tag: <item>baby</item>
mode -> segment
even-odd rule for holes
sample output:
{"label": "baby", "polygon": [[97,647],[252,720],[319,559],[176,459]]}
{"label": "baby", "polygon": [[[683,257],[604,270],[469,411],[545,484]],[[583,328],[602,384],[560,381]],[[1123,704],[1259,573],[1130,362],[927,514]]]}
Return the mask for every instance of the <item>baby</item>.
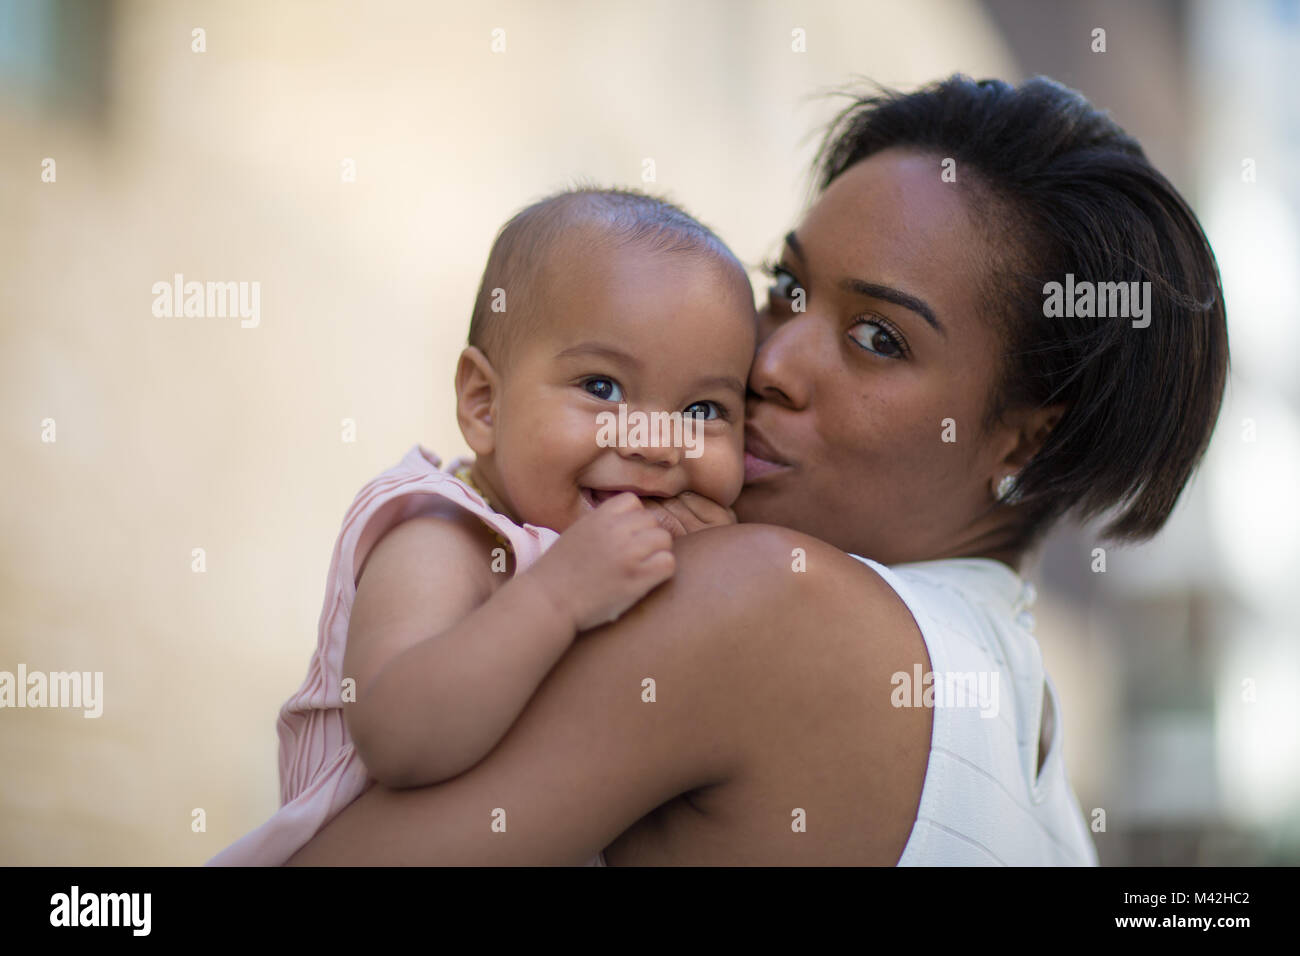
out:
{"label": "baby", "polygon": [[420,446],[358,493],[335,547],[318,645],[305,684],[279,713],[281,808],[268,822],[208,861],[215,866],[281,864],[369,785],[414,787],[451,779],[491,753],[578,633],[614,620],[674,572],[672,536],[736,520],[729,509],[742,487],[744,388],[756,341],[751,288],[742,265],[712,232],[667,202],[632,191],[581,189],[554,195],[521,211],[501,230],[489,256],[455,381],[459,426],[475,457],[442,470],[440,461]]}

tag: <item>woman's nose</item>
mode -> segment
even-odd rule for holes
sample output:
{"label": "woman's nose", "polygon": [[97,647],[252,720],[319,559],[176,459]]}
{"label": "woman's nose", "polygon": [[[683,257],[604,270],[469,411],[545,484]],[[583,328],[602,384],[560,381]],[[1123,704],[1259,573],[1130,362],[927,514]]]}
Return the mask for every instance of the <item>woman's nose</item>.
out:
{"label": "woman's nose", "polygon": [[749,379],[749,389],[763,398],[793,408],[802,408],[807,404],[811,381],[809,372],[816,336],[816,324],[809,313],[800,313],[778,322],[773,322],[764,309],[760,323],[767,328],[757,348]]}

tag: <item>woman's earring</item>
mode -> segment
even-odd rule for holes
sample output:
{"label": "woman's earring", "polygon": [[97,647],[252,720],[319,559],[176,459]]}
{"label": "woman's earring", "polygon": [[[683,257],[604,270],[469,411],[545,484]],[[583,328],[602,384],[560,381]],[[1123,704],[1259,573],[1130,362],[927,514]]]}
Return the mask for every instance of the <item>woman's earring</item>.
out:
{"label": "woman's earring", "polygon": [[998,501],[1007,504],[1013,504],[1021,498],[1016,488],[1016,475],[1008,474],[1003,477],[998,483],[995,496]]}

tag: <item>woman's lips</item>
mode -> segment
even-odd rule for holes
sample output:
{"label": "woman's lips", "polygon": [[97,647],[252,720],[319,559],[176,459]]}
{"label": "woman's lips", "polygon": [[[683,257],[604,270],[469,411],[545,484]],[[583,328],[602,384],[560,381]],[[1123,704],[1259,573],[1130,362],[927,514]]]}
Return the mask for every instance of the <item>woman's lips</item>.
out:
{"label": "woman's lips", "polygon": [[744,482],[749,484],[770,474],[789,470],[789,466],[765,460],[756,456],[747,450],[744,457]]}
{"label": "woman's lips", "polygon": [[770,475],[788,471],[792,467],[786,462],[770,447],[759,433],[752,429],[747,429],[745,439],[744,478],[746,485]]}

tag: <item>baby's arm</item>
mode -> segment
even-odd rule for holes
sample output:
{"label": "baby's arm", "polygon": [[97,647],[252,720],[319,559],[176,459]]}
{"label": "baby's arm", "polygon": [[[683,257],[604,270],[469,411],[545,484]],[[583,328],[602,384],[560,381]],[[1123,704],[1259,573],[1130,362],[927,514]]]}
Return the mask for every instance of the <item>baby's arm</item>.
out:
{"label": "baby's arm", "polygon": [[361,575],[350,621],[343,675],[356,679],[357,699],[345,706],[345,717],[357,750],[371,775],[389,787],[423,786],[454,777],[483,759],[504,735],[548,672],[579,632],[614,619],[674,572],[671,537],[633,495],[620,495],[579,520],[530,568],[496,589],[479,527],[453,514],[412,519],[396,527],[375,546]]}

